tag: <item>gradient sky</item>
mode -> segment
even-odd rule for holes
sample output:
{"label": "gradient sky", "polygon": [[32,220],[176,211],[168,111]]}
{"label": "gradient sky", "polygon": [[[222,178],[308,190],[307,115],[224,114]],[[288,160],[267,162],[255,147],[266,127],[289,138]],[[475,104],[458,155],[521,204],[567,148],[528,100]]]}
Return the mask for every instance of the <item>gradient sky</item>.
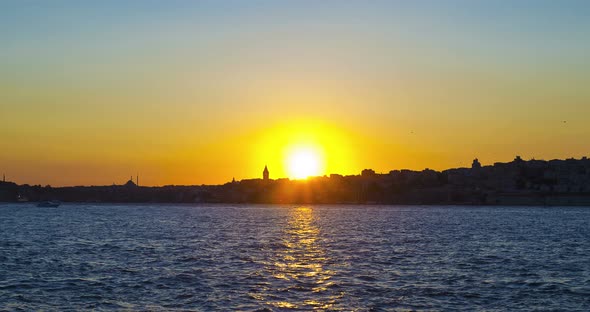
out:
{"label": "gradient sky", "polygon": [[63,185],[100,185],[124,182],[139,171],[142,185],[189,184],[214,184],[259,176],[267,163],[273,179],[286,175],[283,163],[286,146],[306,142],[319,146],[326,158],[324,173],[358,174],[365,167],[384,173],[392,169],[441,169],[469,165],[475,156],[485,164],[513,159],[517,154],[524,158],[551,159],[590,155],[590,1],[132,1],[17,1],[0,1],[0,172],[16,183]]}

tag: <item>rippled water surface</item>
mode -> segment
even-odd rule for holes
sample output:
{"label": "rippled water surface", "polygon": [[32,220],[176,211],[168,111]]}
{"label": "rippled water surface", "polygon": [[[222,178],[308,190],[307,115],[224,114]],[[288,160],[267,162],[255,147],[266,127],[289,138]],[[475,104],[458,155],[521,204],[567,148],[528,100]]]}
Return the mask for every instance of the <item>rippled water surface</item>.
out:
{"label": "rippled water surface", "polygon": [[0,310],[193,310],[197,311],[228,310],[264,311],[301,310],[387,311],[424,310],[535,310],[590,311],[590,208],[493,207],[291,206],[76,205],[67,204],[57,208],[38,208],[31,205],[0,205]]}

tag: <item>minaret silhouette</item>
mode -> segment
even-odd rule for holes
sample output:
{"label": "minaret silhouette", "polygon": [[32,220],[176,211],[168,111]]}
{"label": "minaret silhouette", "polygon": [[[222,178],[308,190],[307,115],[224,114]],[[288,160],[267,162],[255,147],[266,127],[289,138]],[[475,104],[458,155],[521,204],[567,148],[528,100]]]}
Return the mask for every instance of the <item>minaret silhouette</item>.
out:
{"label": "minaret silhouette", "polygon": [[139,186],[139,176],[137,173],[136,178],[136,185]]}

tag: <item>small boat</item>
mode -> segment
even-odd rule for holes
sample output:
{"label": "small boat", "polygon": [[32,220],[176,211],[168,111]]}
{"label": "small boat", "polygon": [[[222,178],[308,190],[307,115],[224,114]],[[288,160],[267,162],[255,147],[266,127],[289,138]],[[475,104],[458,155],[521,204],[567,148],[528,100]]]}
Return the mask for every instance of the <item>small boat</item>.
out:
{"label": "small boat", "polygon": [[37,206],[38,207],[51,207],[55,208],[60,206],[61,204],[61,202],[60,201],[52,200],[50,201],[43,201],[38,203]]}

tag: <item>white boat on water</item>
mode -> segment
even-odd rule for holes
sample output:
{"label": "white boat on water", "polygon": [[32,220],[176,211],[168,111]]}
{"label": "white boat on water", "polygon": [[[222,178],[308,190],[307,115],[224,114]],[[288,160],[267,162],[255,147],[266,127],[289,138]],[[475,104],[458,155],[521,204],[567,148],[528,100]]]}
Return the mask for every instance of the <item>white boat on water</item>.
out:
{"label": "white boat on water", "polygon": [[38,207],[58,207],[62,204],[61,203],[60,201],[52,200],[50,201],[43,201],[38,203],[37,206]]}

